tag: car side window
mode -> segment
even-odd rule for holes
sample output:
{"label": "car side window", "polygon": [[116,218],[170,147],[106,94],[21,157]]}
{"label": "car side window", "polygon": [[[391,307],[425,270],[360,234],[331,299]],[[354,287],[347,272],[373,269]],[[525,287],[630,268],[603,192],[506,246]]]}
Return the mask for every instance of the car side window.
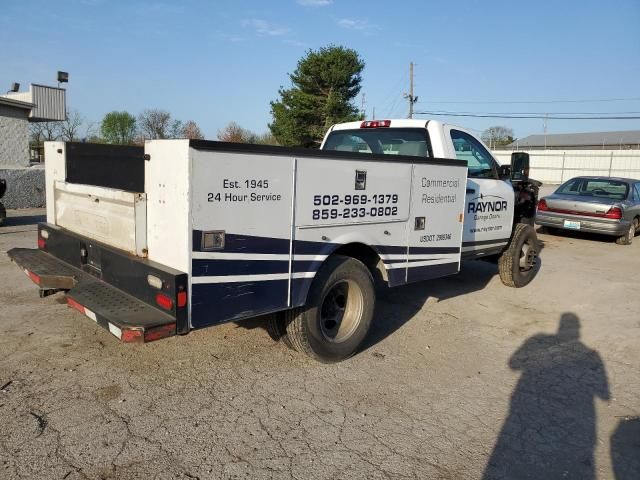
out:
{"label": "car side window", "polygon": [[468,164],[468,178],[498,178],[497,173],[497,163],[485,147],[476,139],[472,136],[462,131],[452,129],[450,132],[451,138],[454,146],[456,157],[461,160],[466,160]]}
{"label": "car side window", "polygon": [[633,193],[634,191],[633,200],[635,202],[636,202],[640,203],[640,183],[635,183],[634,186]]}

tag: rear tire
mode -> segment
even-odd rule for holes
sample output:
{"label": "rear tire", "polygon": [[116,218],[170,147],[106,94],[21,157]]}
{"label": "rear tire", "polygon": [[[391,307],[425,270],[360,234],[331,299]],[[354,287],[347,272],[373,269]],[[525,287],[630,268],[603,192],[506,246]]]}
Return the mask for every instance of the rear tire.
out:
{"label": "rear tire", "polygon": [[322,362],[328,363],[337,362],[348,358],[355,354],[369,332],[375,307],[375,291],[373,278],[367,267],[361,262],[352,258],[337,255],[329,258],[317,274],[308,294],[306,306],[284,312],[284,323],[287,333],[286,337],[292,348]]}
{"label": "rear tire", "polygon": [[634,218],[630,226],[628,231],[622,236],[616,238],[616,243],[620,245],[631,245],[638,229],[638,218]]}
{"label": "rear tire", "polygon": [[538,269],[538,259],[539,245],[535,231],[531,226],[519,223],[514,226],[514,231],[507,249],[501,255],[498,263],[500,279],[504,285],[515,288],[520,288],[530,283],[537,273]]}
{"label": "rear tire", "polygon": [[0,226],[1,226],[5,223],[6,215],[6,210],[3,204],[1,202],[0,204]]}

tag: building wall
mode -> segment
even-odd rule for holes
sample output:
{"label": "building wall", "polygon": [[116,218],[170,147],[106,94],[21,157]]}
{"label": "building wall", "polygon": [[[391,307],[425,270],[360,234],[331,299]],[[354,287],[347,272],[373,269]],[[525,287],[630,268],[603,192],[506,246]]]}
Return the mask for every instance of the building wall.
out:
{"label": "building wall", "polygon": [[[568,150],[532,150],[522,149],[518,151],[530,153],[530,177],[545,183],[560,184],[574,177],[586,175],[627,177],[640,179],[640,150],[605,150],[601,149],[595,150],[574,149]],[[511,151],[498,150],[492,152],[500,164],[510,164]]]}
{"label": "building wall", "polygon": [[28,110],[0,105],[0,167],[29,167],[29,161],[28,138],[29,133],[28,122]]}

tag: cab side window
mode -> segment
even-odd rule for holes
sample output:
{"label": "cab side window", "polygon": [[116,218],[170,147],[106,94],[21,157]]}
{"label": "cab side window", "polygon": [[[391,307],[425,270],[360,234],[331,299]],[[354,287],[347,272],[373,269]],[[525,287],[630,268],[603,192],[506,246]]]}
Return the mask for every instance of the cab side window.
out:
{"label": "cab side window", "polygon": [[496,162],[486,148],[476,139],[472,136],[464,132],[451,129],[450,134],[455,150],[456,158],[467,161],[468,165],[468,178],[498,178]]}

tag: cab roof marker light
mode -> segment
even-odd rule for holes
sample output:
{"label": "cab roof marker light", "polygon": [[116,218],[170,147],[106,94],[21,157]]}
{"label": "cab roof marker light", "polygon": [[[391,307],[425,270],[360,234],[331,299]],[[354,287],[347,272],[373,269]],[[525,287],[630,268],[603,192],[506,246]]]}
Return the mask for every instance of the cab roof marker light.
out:
{"label": "cab roof marker light", "polygon": [[370,121],[363,121],[360,126],[360,128],[387,128],[391,126],[391,120],[372,120]]}

